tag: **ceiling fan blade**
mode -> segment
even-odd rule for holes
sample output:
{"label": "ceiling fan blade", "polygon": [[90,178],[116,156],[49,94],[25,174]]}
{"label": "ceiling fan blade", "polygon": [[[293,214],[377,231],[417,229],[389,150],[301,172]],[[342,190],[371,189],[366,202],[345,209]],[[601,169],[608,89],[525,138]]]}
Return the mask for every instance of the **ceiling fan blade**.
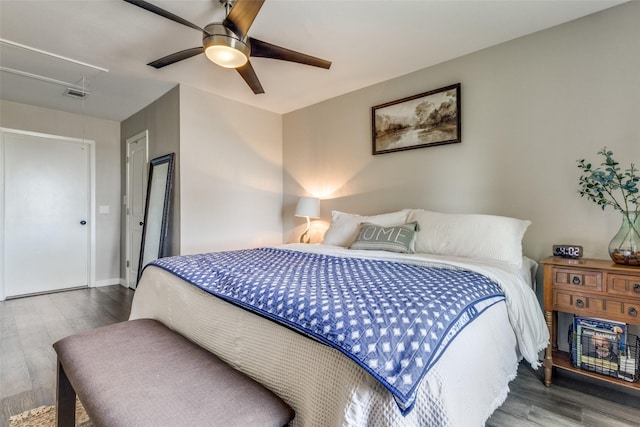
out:
{"label": "ceiling fan blade", "polygon": [[195,56],[204,52],[204,47],[197,47],[180,51],[169,55],[146,64],[158,69],[189,58]]}
{"label": "ceiling fan blade", "polygon": [[123,0],[125,1],[153,13],[181,24],[208,34],[205,30],[196,25],[190,22],[185,19],[178,16],[159,7],[145,1],[141,0]]}
{"label": "ceiling fan blade", "polygon": [[322,68],[329,69],[331,65],[330,61],[325,60],[288,49],[249,37],[251,49],[250,56],[255,57],[261,57],[281,60],[303,64]]}
{"label": "ceiling fan blade", "polygon": [[242,38],[246,36],[253,22],[264,2],[264,0],[236,0],[228,15],[224,21],[223,25],[232,27],[239,32],[240,37]]}
{"label": "ceiling fan blade", "polygon": [[246,64],[236,69],[255,94],[261,94],[265,93],[263,88],[249,60]]}

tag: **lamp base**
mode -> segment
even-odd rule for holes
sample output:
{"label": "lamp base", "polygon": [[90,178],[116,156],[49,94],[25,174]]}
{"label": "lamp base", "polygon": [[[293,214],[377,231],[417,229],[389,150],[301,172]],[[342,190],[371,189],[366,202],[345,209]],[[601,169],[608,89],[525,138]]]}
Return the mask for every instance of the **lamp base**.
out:
{"label": "lamp base", "polygon": [[300,239],[300,243],[306,243],[306,244],[310,243],[310,238],[309,234],[310,228],[310,218],[307,216],[306,215],[307,226],[304,232],[301,236]]}
{"label": "lamp base", "polygon": [[310,237],[307,229],[300,237],[299,242],[307,244],[310,243]]}

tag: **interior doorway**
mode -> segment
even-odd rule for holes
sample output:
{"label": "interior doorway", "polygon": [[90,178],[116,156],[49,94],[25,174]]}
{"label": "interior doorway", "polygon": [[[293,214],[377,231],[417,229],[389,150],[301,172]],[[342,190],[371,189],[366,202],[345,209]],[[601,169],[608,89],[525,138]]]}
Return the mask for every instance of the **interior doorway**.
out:
{"label": "interior doorway", "polygon": [[1,186],[4,196],[0,210],[2,231],[1,236],[1,298],[89,286],[93,277],[94,204],[93,192],[95,158],[92,141],[9,129],[0,129],[1,134],[0,151],[2,158],[0,165]]}
{"label": "interior doorway", "polygon": [[136,289],[144,216],[148,168],[148,131],[144,131],[126,140],[127,150],[127,175],[126,216],[126,276],[127,286],[132,289]]}

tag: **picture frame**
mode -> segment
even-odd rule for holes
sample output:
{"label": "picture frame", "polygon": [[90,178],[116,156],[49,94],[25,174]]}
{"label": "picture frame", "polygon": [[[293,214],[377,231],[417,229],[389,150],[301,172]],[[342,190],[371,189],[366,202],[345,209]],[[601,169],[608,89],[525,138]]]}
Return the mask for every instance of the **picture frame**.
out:
{"label": "picture frame", "polygon": [[372,107],[372,154],[374,155],[461,142],[461,113],[460,82],[452,85],[433,90]]}

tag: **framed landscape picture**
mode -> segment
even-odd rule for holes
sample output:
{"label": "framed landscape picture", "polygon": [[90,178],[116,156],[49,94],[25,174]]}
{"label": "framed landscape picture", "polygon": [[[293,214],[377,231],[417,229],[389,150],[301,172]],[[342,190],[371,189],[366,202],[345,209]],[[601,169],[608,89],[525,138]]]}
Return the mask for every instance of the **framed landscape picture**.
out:
{"label": "framed landscape picture", "polygon": [[460,83],[372,107],[372,138],[374,155],[392,152],[461,142]]}

